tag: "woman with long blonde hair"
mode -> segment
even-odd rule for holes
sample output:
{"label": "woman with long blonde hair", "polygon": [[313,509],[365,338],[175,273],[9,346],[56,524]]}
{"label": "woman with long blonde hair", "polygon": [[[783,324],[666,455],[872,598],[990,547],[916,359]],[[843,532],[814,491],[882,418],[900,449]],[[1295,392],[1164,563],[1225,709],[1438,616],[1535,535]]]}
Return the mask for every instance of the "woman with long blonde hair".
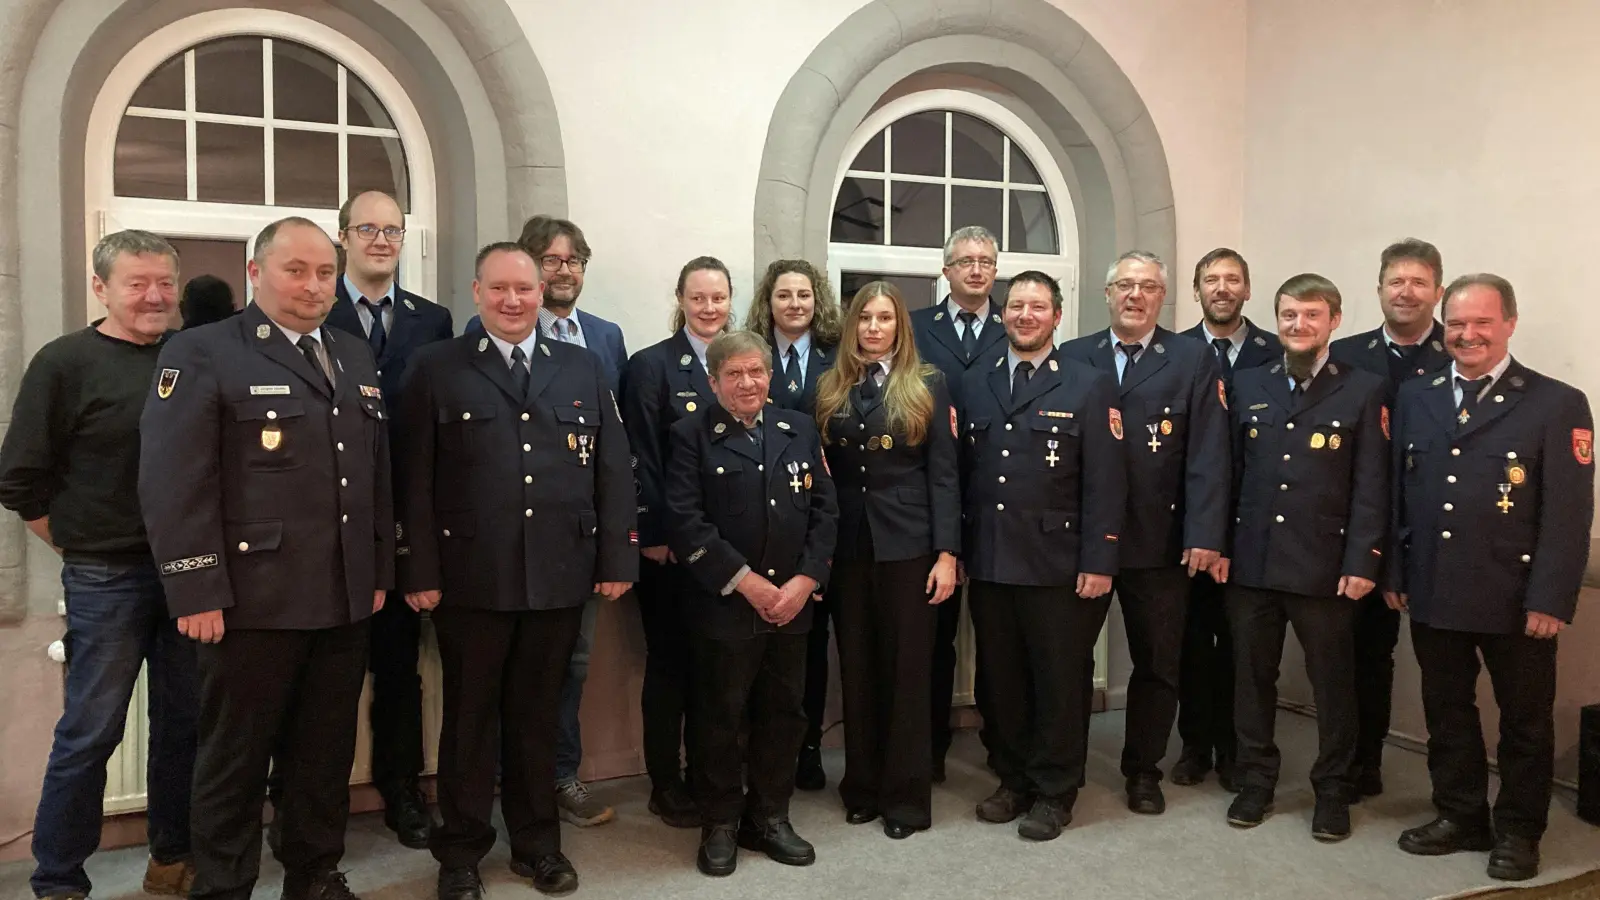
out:
{"label": "woman with long blonde hair", "polygon": [[886,835],[899,840],[931,826],[931,682],[937,609],[956,590],[961,517],[957,463],[956,413],[941,374],[919,360],[904,299],[893,285],[879,280],[860,289],[846,312],[837,361],[818,386],[816,416],[839,499],[840,517],[828,602],[835,607],[845,708],[846,772],[839,789],[850,824],[862,824],[882,816]]}

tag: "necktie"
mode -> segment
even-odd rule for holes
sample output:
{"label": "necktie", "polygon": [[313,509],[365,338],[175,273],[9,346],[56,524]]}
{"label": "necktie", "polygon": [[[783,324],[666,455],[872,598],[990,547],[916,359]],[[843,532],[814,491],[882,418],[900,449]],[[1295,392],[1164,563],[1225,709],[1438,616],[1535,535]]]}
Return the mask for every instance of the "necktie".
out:
{"label": "necktie", "polygon": [[1417,362],[1421,354],[1422,344],[1404,346],[1391,344],[1388,360],[1391,378],[1396,383],[1403,381],[1417,373]]}
{"label": "necktie", "polygon": [[383,323],[383,310],[391,301],[386,297],[376,303],[363,297],[360,302],[367,307],[371,315],[371,326],[368,332],[368,340],[375,359],[381,357],[387,341],[386,329]]}
{"label": "necktie", "polygon": [[1306,379],[1294,379],[1294,385],[1291,391],[1292,405],[1290,410],[1298,410],[1311,380],[1308,376]]}
{"label": "necktie", "polygon": [[798,353],[795,346],[791,345],[787,351],[785,367],[785,376],[791,393],[799,393],[801,389],[803,378],[800,368]]}
{"label": "necktie", "polygon": [[525,400],[530,379],[530,372],[527,364],[528,358],[520,346],[512,348],[511,357],[511,371],[519,396]]}
{"label": "necktie", "polygon": [[877,377],[882,370],[882,363],[872,363],[867,367],[866,376],[860,387],[862,399],[869,402],[877,400],[880,392]]}
{"label": "necktie", "polygon": [[975,326],[976,320],[976,314],[969,311],[964,311],[958,314],[958,319],[964,326],[961,342],[963,355],[970,361],[976,351],[977,343],[977,338]]}
{"label": "necktie", "polygon": [[296,345],[317,373],[321,376],[323,386],[331,391],[332,385],[327,371],[323,366],[317,352],[317,341],[307,335],[299,338]]}
{"label": "necktie", "polygon": [[1465,427],[1477,409],[1479,395],[1488,385],[1490,381],[1488,376],[1471,380],[1457,376],[1455,382],[1462,394],[1457,416],[1458,426]]}
{"label": "necktie", "polygon": [[747,428],[746,432],[752,442],[759,451],[763,448],[762,424],[759,420]]}
{"label": "necktie", "polygon": [[1034,369],[1034,364],[1028,361],[1020,361],[1013,372],[1012,387],[1013,403],[1026,386]]}
{"label": "necktie", "polygon": [[1121,380],[1125,380],[1134,367],[1136,362],[1137,357],[1143,347],[1138,343],[1121,343],[1119,342],[1117,346],[1119,351],[1124,354],[1126,361],[1122,371],[1122,375]]}
{"label": "necktie", "polygon": [[1219,364],[1225,381],[1230,382],[1233,369],[1233,364],[1230,359],[1231,340],[1227,338],[1215,338],[1212,342],[1216,350]]}

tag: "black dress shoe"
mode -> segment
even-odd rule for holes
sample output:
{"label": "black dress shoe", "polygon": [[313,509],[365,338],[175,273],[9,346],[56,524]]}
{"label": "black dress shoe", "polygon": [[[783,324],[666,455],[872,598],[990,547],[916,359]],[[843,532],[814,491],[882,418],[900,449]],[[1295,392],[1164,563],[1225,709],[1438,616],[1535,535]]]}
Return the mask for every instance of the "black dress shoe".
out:
{"label": "black dress shoe", "polygon": [[438,900],[483,900],[484,894],[483,884],[476,866],[441,868],[439,873],[437,886]]}
{"label": "black dress shoe", "polygon": [[884,833],[890,838],[896,840],[903,840],[909,837],[918,830],[910,826],[885,818],[883,826]]}
{"label": "black dress shoe", "polygon": [[1011,822],[1029,810],[1034,804],[1034,798],[1028,795],[1008,788],[1002,785],[976,807],[977,816],[983,821],[1000,824]]}
{"label": "black dress shoe", "polygon": [[1320,796],[1316,798],[1311,829],[1313,838],[1319,842],[1332,843],[1344,840],[1351,835],[1351,822],[1347,798],[1341,794],[1340,796]]}
{"label": "black dress shoe", "polygon": [[702,828],[701,844],[697,856],[697,867],[704,874],[715,877],[727,876],[734,872],[737,864],[738,847],[734,826],[718,825]]}
{"label": "black dress shoe", "polygon": [[1063,798],[1040,797],[1034,803],[1018,826],[1018,835],[1026,839],[1036,841],[1049,841],[1059,836],[1063,828],[1071,822],[1071,801]]}
{"label": "black dress shoe", "polygon": [[677,828],[693,828],[701,825],[700,815],[697,805],[682,784],[675,782],[653,789],[647,806],[649,812],[660,817],[665,824]]}
{"label": "black dress shoe", "polygon": [[1228,824],[1238,828],[1252,828],[1261,824],[1273,811],[1273,792],[1258,788],[1244,788],[1231,804],[1227,813]]}
{"label": "black dress shoe", "polygon": [[1150,774],[1141,774],[1129,778],[1126,785],[1128,809],[1134,813],[1146,815],[1158,815],[1164,813],[1166,806],[1158,777]]}
{"label": "black dress shoe", "polygon": [[1490,877],[1502,880],[1520,881],[1533,878],[1538,874],[1540,859],[1538,841],[1514,835],[1501,834],[1490,853],[1487,872]]}
{"label": "black dress shoe", "polygon": [[809,866],[816,861],[815,849],[811,844],[798,836],[787,818],[782,818],[763,823],[747,819],[741,822],[737,836],[738,845],[743,849],[764,853],[771,859],[782,864],[794,866]]}
{"label": "black dress shoe", "polygon": [[333,870],[328,870],[307,875],[293,876],[286,873],[281,893],[282,900],[359,900],[348,886],[343,873]]}
{"label": "black dress shoe", "polygon": [[846,810],[846,824],[856,825],[870,823],[879,817],[880,813],[876,808],[868,807],[853,807]]}
{"label": "black dress shoe", "polygon": [[1170,779],[1174,784],[1182,786],[1191,786],[1200,784],[1205,780],[1207,772],[1211,769],[1211,753],[1186,748],[1171,769]]}
{"label": "black dress shoe", "polygon": [[385,804],[384,824],[393,831],[402,845],[412,849],[424,849],[428,847],[433,822],[425,800],[417,784],[413,783],[383,793]]}
{"label": "black dress shoe", "polygon": [[511,871],[519,876],[531,879],[536,890],[545,894],[564,894],[576,890],[579,884],[578,875],[569,860],[560,852],[540,856],[532,865],[520,860],[513,859],[510,864]]}
{"label": "black dress shoe", "polygon": [[1464,851],[1483,852],[1488,851],[1495,845],[1488,823],[1470,823],[1441,816],[1427,824],[1406,830],[1400,836],[1397,842],[1399,848],[1410,854],[1422,856],[1438,856]]}
{"label": "black dress shoe", "polygon": [[803,747],[799,756],[795,780],[795,788],[804,791],[820,791],[826,787],[826,775],[821,763],[820,748],[814,747]]}

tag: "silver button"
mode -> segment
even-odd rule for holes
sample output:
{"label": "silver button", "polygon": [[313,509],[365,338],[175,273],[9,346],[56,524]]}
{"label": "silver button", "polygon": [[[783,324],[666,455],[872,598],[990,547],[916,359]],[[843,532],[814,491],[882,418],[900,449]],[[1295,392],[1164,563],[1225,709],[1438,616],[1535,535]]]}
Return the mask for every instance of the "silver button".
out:
{"label": "silver button", "polygon": [[1002,484],[1006,483],[1006,479],[1005,476],[999,476],[998,481],[998,482]]}
{"label": "silver button", "polygon": [[776,499],[772,499],[768,501],[771,506],[776,506]]}
{"label": "silver button", "polygon": [[523,452],[531,452],[531,445],[525,442],[522,446]]}
{"label": "silver button", "polygon": [[461,416],[461,420],[471,420],[471,412],[463,412]]}
{"label": "silver button", "polygon": [[581,414],[578,418],[578,424],[586,424],[585,416],[584,418]]}
{"label": "silver button", "polygon": [[1005,426],[1005,430],[1009,431],[1013,430],[1013,424],[1008,422]]}
{"label": "silver button", "polygon": [[1009,450],[1002,450],[1002,457],[1009,457]]}
{"label": "silver button", "polygon": [[1274,518],[1277,523],[1284,523],[1284,516],[1279,515]]}
{"label": "silver button", "polygon": [[377,376],[381,377],[383,373],[381,372],[383,371],[379,370],[376,372]]}
{"label": "silver button", "polygon": [[996,507],[998,511],[1003,511],[1005,507],[1003,503],[997,503]]}
{"label": "silver button", "polygon": [[273,410],[269,410],[266,414],[266,416],[269,420],[273,420],[277,418],[278,414]]}
{"label": "silver button", "polygon": [[1340,427],[1340,422],[1337,420],[1333,420],[1331,427],[1336,428]]}
{"label": "silver button", "polygon": [[725,474],[725,468],[719,466],[716,471],[718,475]]}
{"label": "silver button", "polygon": [[[1495,395],[1494,402],[1499,403],[1503,403],[1504,399],[1503,395]],[[1525,557],[1523,561],[1527,561]]]}
{"label": "silver button", "polygon": [[860,472],[865,474],[867,470],[865,466],[861,466],[860,468]]}
{"label": "silver button", "polygon": [[344,446],[342,442],[336,443],[336,449],[341,452],[344,450]]}
{"label": "silver button", "polygon": [[348,523],[349,518],[347,514],[341,516],[341,523]]}
{"label": "silver button", "polygon": [[449,529],[444,529],[442,533],[444,537],[450,537],[451,533]]}
{"label": "silver button", "polygon": [[1289,486],[1285,483],[1286,484],[1280,484],[1280,491],[1287,491]]}
{"label": "silver button", "polygon": [[1443,506],[1443,510],[1447,512],[1453,511],[1453,504],[1449,503],[1445,503]]}
{"label": "silver button", "polygon": [[1444,539],[1451,539],[1451,532],[1447,531],[1443,531],[1440,536]]}
{"label": "silver button", "polygon": [[1058,433],[1058,430],[1059,431],[1057,426],[1052,426],[1051,429],[1051,433]]}
{"label": "silver button", "polygon": [[1451,453],[1452,456],[1460,456],[1460,448],[1452,448]]}
{"label": "silver button", "polygon": [[1452,475],[1447,476],[1447,482],[1453,484],[1457,482],[1456,476]]}
{"label": "silver button", "polygon": [[1508,452],[1507,457],[1509,459],[1517,459],[1517,453],[1513,451],[1514,452]]}
{"label": "silver button", "polygon": [[770,577],[775,577],[776,573],[775,569],[769,569],[766,574]]}
{"label": "silver button", "polygon": [[533,515],[533,511],[530,507],[524,511],[525,518],[531,518]]}
{"label": "silver button", "polygon": [[338,416],[340,414],[340,410],[336,407],[332,410],[332,412],[334,416]]}
{"label": "silver button", "polygon": [[1283,457],[1284,462],[1285,461],[1290,461],[1291,457],[1291,455],[1286,453]]}
{"label": "silver button", "polygon": [[859,428],[861,430],[865,430],[866,427],[864,423],[860,423]]}
{"label": "silver button", "polygon": [[1070,521],[1064,522],[1063,528],[1064,527],[1066,529],[1070,529]]}
{"label": "silver button", "polygon": [[1296,424],[1292,422],[1288,422],[1285,426],[1287,430],[1293,430]]}
{"label": "silver button", "polygon": [[521,414],[521,421],[530,421],[530,414],[525,412]]}
{"label": "silver button", "polygon": [[1531,555],[1523,554],[1520,559],[1523,563],[1527,563],[1531,562]]}
{"label": "silver button", "polygon": [[525,484],[531,484],[534,478],[530,475],[525,475],[524,480]]}
{"label": "silver button", "polygon": [[345,478],[341,478],[340,483],[341,487],[348,487],[348,480]]}
{"label": "silver button", "polygon": [[1171,413],[1170,407],[1166,407],[1163,412],[1165,413],[1163,414],[1170,414],[1170,411]]}
{"label": "silver button", "polygon": [[1252,422],[1259,422],[1258,416],[1254,416],[1254,415],[1250,418]]}
{"label": "silver button", "polygon": [[1175,511],[1176,507],[1174,503],[1169,506],[1169,511]]}
{"label": "silver button", "polygon": [[758,465],[758,472],[764,472],[764,465]]}
{"label": "silver button", "polygon": [[249,544],[246,542],[240,542],[238,545],[238,550],[241,552],[248,552],[249,548]]}

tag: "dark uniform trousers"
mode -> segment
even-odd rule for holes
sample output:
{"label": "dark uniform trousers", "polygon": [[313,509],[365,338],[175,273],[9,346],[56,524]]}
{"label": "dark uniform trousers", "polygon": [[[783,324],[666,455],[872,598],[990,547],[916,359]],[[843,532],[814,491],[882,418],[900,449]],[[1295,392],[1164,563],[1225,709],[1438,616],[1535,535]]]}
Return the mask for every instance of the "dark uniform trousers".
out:
{"label": "dark uniform trousers", "polygon": [[309,359],[256,304],[230,320],[180,333],[162,349],[162,371],[141,419],[140,500],[173,617],[222,610],[226,632],[220,643],[199,645],[200,700],[199,739],[191,810],[196,898],[246,898],[259,874],[261,815],[269,759],[276,758],[284,786],[278,801],[286,894],[304,890],[315,875],[333,869],[343,853],[348,794],[374,594],[394,585],[395,531],[387,420],[372,355],[365,342],[337,329],[322,327]]}
{"label": "dark uniform trousers", "polygon": [[644,762],[652,784],[661,789],[682,779],[686,753],[690,774],[696,769],[694,741],[690,738],[696,711],[692,698],[694,656],[687,624],[687,575],[677,563],[658,564],[641,556],[640,579],[633,592],[637,600],[646,647],[645,667],[641,695]]}
{"label": "dark uniform trousers", "polygon": [[400,558],[400,584],[408,591],[443,591],[433,615],[442,663],[444,720],[441,727],[438,784],[442,827],[434,831],[429,849],[445,868],[477,865],[496,840],[491,818],[497,760],[502,774],[502,807],[514,859],[530,864],[560,850],[559,819],[554,790],[557,723],[563,686],[583,615],[597,582],[632,582],[637,576],[637,547],[632,543],[634,498],[626,434],[597,357],[577,346],[536,337],[527,367],[507,360],[491,338],[466,336],[424,347],[412,359],[399,406],[400,511],[406,537]]}
{"label": "dark uniform trousers", "polygon": [[1118,542],[1127,509],[1126,458],[1114,377],[1056,354],[1043,361],[1015,396],[1004,355],[984,371],[969,372],[963,385],[967,419],[963,434],[962,495],[965,524],[963,542],[980,670],[988,673],[978,687],[990,734],[990,760],[1004,787],[1059,798],[1070,805],[1084,779],[1092,686],[1093,648],[1109,606],[1109,594],[1089,601],[1075,594],[1080,572],[1112,576],[1118,572]]}
{"label": "dark uniform trousers", "polygon": [[1336,594],[1342,575],[1379,581],[1389,522],[1389,443],[1384,379],[1372,374],[1327,361],[1300,398],[1293,395],[1282,363],[1235,374],[1233,397],[1236,514],[1226,602],[1235,658],[1235,723],[1238,782],[1243,788],[1276,789],[1281,760],[1273,738],[1277,684],[1287,626],[1291,623],[1302,646],[1318,713],[1319,753],[1309,775],[1317,795],[1346,798],[1356,746],[1357,723],[1353,666],[1356,601]]}
{"label": "dark uniform trousers", "polygon": [[1122,611],[1133,669],[1128,686],[1124,742],[1120,772],[1127,777],[1161,774],[1160,763],[1164,757],[1178,711],[1184,627],[1190,601],[1188,572],[1184,567],[1172,566],[1146,569],[1124,569],[1114,580],[1116,598]]}
{"label": "dark uniform trousers", "polygon": [[[741,593],[723,591],[746,566],[779,587],[802,574],[825,587],[834,543],[837,512],[816,429],[807,415],[768,406],[759,425],[759,442],[719,404],[678,421],[672,428],[666,497],[671,520],[670,543],[686,574],[687,618],[693,655],[694,761],[692,784],[704,826],[738,824],[741,813],[758,822],[786,818],[800,747],[807,725],[803,704],[807,634],[812,616],[809,600],[792,620],[780,627],[764,621]],[[741,749],[740,732],[748,721],[748,739]]]}
{"label": "dark uniform trousers", "polygon": [[1489,826],[1486,753],[1477,702],[1479,656],[1488,670],[1499,715],[1498,763],[1501,785],[1492,809],[1494,831],[1538,840],[1545,830],[1552,788],[1557,641],[1525,635],[1528,613],[1537,612],[1568,623],[1574,618],[1587,560],[1594,506],[1593,419],[1587,398],[1579,390],[1512,361],[1471,407],[1456,400],[1450,371],[1408,381],[1400,390],[1394,422],[1395,541],[1386,586],[1406,595],[1412,641],[1421,672],[1434,804],[1441,815]]}

